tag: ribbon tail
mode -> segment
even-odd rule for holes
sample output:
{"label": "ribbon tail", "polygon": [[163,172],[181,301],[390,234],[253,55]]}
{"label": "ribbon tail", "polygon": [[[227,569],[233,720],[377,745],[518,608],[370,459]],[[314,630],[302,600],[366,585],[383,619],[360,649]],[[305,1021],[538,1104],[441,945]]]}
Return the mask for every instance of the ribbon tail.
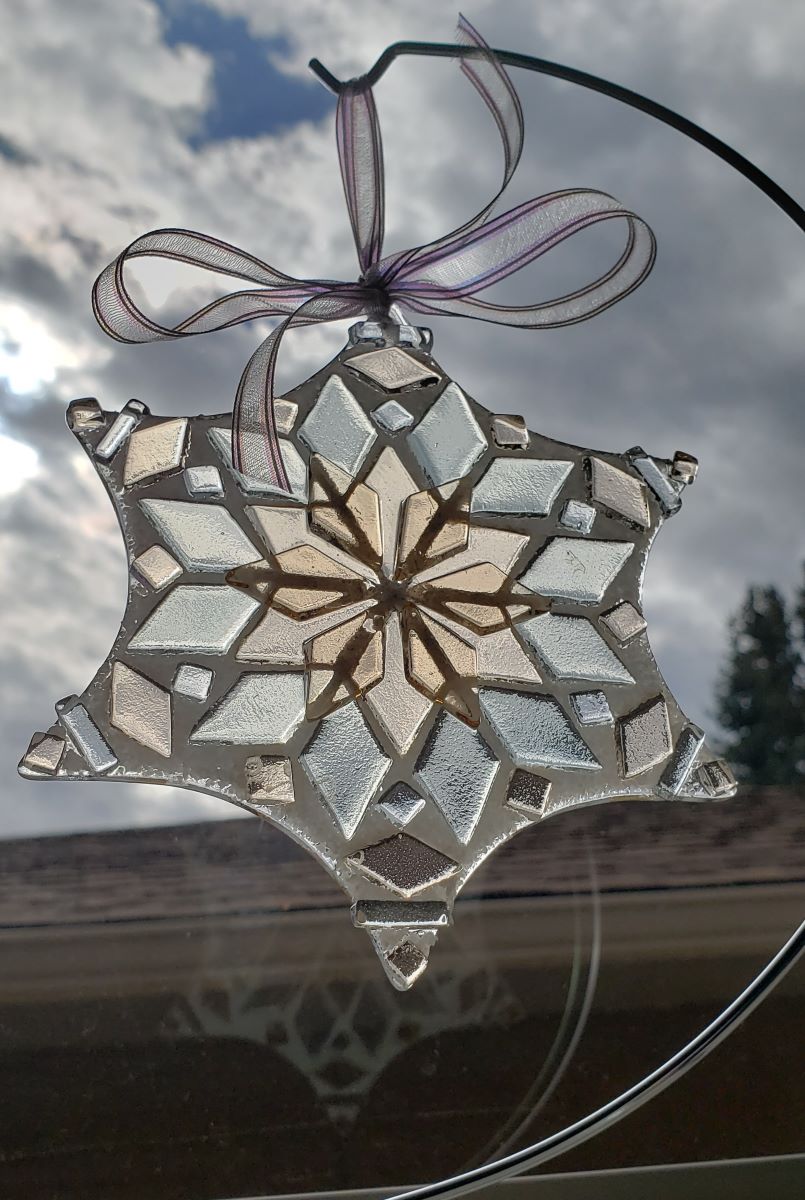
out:
{"label": "ribbon tail", "polygon": [[290,484],[281,451],[281,446],[276,427],[273,390],[276,362],[282,338],[294,318],[289,317],[278,326],[260,345],[249,360],[239,382],[234,405],[232,423],[232,456],[234,469],[246,477],[258,479],[279,490],[290,492]]}
{"label": "ribbon tail", "polygon": [[232,425],[232,464],[239,473],[282,491],[291,492],[290,484],[281,451],[282,443],[277,433],[274,408],[274,383],[276,366],[283,337],[290,328],[340,320],[360,314],[366,307],[365,287],[334,283],[330,288],[306,299],[267,336],[251,357],[240,379],[234,405]]}

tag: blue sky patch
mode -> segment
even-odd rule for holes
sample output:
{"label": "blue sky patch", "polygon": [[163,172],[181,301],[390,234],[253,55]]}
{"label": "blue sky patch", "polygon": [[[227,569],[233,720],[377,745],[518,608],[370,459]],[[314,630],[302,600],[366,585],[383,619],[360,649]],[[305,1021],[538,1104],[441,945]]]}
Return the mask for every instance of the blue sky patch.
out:
{"label": "blue sky patch", "polygon": [[244,18],[226,16],[194,0],[161,0],[160,6],[165,20],[165,41],[170,46],[189,44],[199,48],[213,60],[213,102],[204,116],[203,126],[190,140],[194,146],[232,138],[246,138],[275,133],[303,120],[318,120],[334,109],[335,99],[311,76],[310,83],[284,74],[272,65],[269,56],[288,49],[285,38],[258,38],[251,34]]}

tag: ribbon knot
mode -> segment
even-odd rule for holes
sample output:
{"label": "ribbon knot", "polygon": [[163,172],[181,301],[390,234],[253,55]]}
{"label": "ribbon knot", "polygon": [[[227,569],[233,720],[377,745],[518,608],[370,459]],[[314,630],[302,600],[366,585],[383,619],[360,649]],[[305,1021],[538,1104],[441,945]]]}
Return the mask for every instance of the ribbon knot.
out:
{"label": "ribbon knot", "polygon": [[[371,315],[387,315],[395,305],[421,316],[458,316],[524,328],[551,328],[586,320],[623,298],[643,281],[652,267],[656,248],[652,231],[643,221],[606,193],[585,188],[537,196],[493,218],[491,213],[510,182],[522,153],[524,126],[520,102],[510,78],[479,33],[462,16],[459,23],[459,38],[486,53],[461,62],[461,69],[485,103],[495,121],[504,151],[503,181],[493,199],[463,225],[433,242],[382,257],[385,217],[383,155],[379,121],[372,91],[365,76],[351,81],[339,90],[336,127],[340,171],[360,268],[357,282],[294,278],[230,244],[184,229],[160,229],[140,236],[101,272],[93,287],[93,309],[100,326],[117,341],[132,343],[194,336],[265,317],[280,316],[284,318],[256,349],[241,376],[232,413],[233,462],[236,469],[273,487],[290,490],[273,413],[273,385],[278,352],[285,332],[293,327]],[[626,244],[618,259],[606,272],[578,290],[547,301],[512,307],[482,299],[481,293],[515,273],[579,231],[612,218],[626,222]],[[123,270],[130,260],[143,257],[170,258],[254,285],[225,294],[171,326],[162,325],[137,306],[127,288]]]}

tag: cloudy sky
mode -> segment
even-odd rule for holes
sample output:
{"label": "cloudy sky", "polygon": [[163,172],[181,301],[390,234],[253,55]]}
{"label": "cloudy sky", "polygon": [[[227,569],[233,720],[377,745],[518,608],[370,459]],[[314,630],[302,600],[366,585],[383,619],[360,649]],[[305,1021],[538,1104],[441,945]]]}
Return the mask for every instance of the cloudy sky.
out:
{"label": "cloudy sky", "polygon": [[[187,793],[125,785],[34,785],[17,779],[15,768],[33,730],[50,725],[54,699],[82,690],[107,652],[123,610],[126,580],[122,543],[102,487],[66,429],[63,408],[74,396],[95,395],[109,409],[136,395],[161,415],[225,411],[260,329],[239,329],[178,345],[119,347],[95,327],[88,300],[94,275],[131,239],[152,227],[183,225],[231,241],[293,274],[353,278],[356,268],[336,164],[332,99],[305,67],[314,53],[340,78],[362,73],[392,39],[452,40],[456,12],[431,0],[162,0],[122,0],[111,6],[88,0],[6,0],[0,67],[5,100],[0,111],[0,438],[0,819],[5,836],[175,821],[235,813],[224,802]],[[563,440],[616,451],[638,444],[661,456],[680,448],[697,454],[703,467],[682,511],[661,533],[648,573],[645,602],[659,664],[688,714],[712,726],[712,689],[725,646],[724,623],[749,582],[769,580],[791,589],[805,554],[802,512],[805,240],[785,217],[732,171],[672,131],[616,103],[556,81],[515,73],[528,120],[525,158],[509,194],[511,203],[560,187],[589,186],[611,191],[651,223],[659,240],[658,266],[640,292],[595,320],[569,330],[535,333],[443,320],[434,325],[436,356],[465,389],[493,410],[523,412],[531,426]],[[613,0],[467,0],[465,11],[493,45],[524,50],[604,75],[677,109],[732,143],[802,200],[805,194],[802,64],[805,59],[805,7],[782,0]],[[499,153],[483,107],[450,62],[402,60],[377,88],[387,159],[388,250],[417,244],[456,226],[488,196],[499,178]],[[344,325],[295,333],[286,340],[280,384],[298,383],[340,346]],[[513,301],[545,296],[585,259],[597,262],[604,247],[594,239],[552,264],[543,262],[507,288]],[[175,312],[208,295],[191,276],[162,269],[147,276],[148,296]]]}

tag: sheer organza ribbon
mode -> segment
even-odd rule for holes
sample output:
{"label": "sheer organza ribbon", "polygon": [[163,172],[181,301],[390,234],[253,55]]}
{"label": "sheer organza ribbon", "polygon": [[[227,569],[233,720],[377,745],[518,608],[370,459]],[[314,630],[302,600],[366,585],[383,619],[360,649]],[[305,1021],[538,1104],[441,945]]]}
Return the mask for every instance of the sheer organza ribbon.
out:
{"label": "sheer organza ribbon", "polygon": [[[282,336],[293,327],[366,315],[385,316],[393,304],[420,316],[459,316],[526,328],[558,327],[588,319],[624,297],[645,279],[654,262],[655,242],[649,226],[608,194],[588,188],[555,192],[531,199],[494,218],[491,212],[508,185],[521,157],[524,132],[522,108],[511,80],[482,37],[462,16],[459,22],[459,40],[476,48],[479,54],[461,59],[461,69],[484,101],[496,123],[504,151],[503,182],[494,197],[465,224],[431,243],[382,257],[384,230],[384,171],[380,127],[372,90],[363,79],[353,80],[339,91],[336,119],[340,169],[361,272],[357,282],[296,278],[223,241],[184,229],[160,229],[138,237],[100,274],[93,287],[93,309],[100,326],[117,341],[136,343],[194,336],[265,317],[285,317],[254,352],[239,381],[232,421],[233,461],[237,470],[280,489],[289,490],[273,413],[273,381]],[[481,294],[586,227],[615,219],[625,222],[626,246],[609,270],[578,290],[548,301],[512,307],[480,298]],[[132,299],[123,274],[129,261],[146,257],[166,258],[191,264],[256,286],[223,295],[170,327],[150,318]]]}

